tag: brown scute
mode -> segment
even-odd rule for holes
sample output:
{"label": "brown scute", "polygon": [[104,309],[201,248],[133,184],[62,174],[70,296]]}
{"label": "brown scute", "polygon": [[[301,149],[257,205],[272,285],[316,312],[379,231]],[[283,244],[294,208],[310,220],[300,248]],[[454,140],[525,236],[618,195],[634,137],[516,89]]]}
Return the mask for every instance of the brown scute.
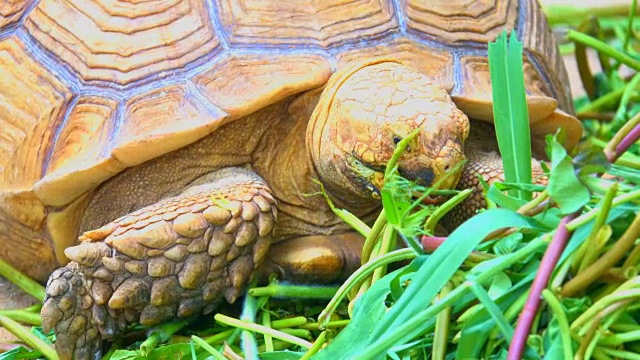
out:
{"label": "brown scute", "polygon": [[177,2],[160,1],[151,6],[145,2],[139,3],[134,2],[122,7],[110,2],[81,0],[70,3],[54,0],[42,0],[29,15],[24,25],[29,34],[45,48],[67,64],[85,81],[98,80],[125,85],[145,78],[152,74],[175,71],[203,56],[211,53],[218,47],[218,40],[205,8],[204,2],[193,0]]}
{"label": "brown scute", "polygon": [[90,231],[84,232],[82,235],[88,239],[95,241],[100,241],[104,240],[107,236],[111,235],[118,226],[118,225],[114,223],[110,223],[100,228]]}
{"label": "brown scute", "polygon": [[547,19],[542,10],[538,1],[526,1],[526,10],[524,26],[520,31],[519,37],[522,42],[526,52],[529,56],[540,64],[542,72],[548,75],[546,77],[551,84],[547,84],[554,89],[559,105],[560,109],[569,114],[574,114],[574,107],[571,95],[570,83],[569,79],[562,56],[557,45],[556,38],[548,25]]}
{"label": "brown scute", "polygon": [[241,201],[234,200],[230,201],[226,200],[221,200],[223,201],[221,205],[224,208],[230,211],[231,212],[231,216],[234,218],[238,217],[241,213],[243,206],[243,202]]}
{"label": "brown scute", "polygon": [[107,240],[107,244],[111,245],[117,251],[121,253],[136,259],[147,259],[147,248],[138,242],[136,238],[124,235]]}
{"label": "brown scute", "polygon": [[125,268],[128,272],[132,274],[132,275],[143,276],[147,275],[147,262],[138,260],[132,260],[125,263]]}
{"label": "brown scute", "polygon": [[204,305],[204,301],[200,298],[191,298],[189,299],[185,299],[180,302],[177,313],[178,317],[188,317],[196,314],[196,313],[201,311]]}
{"label": "brown scute", "polygon": [[143,310],[140,315],[140,324],[146,326],[151,326],[159,324],[172,318],[176,312],[175,305],[159,306],[147,305]]}
{"label": "brown scute", "polygon": [[155,279],[152,286],[151,299],[151,304],[157,306],[162,306],[166,305],[175,304],[178,300],[183,290],[180,286],[176,278],[172,276],[156,280]]}
{"label": "brown scute", "polygon": [[210,226],[206,219],[200,214],[186,213],[176,218],[173,222],[173,227],[177,233],[185,237],[192,238],[198,237],[204,234],[204,231]]}
{"label": "brown scute", "polygon": [[262,212],[259,216],[257,222],[260,236],[263,237],[270,233],[273,230],[274,226],[275,219],[273,214],[269,211],[270,212]]}
{"label": "brown scute", "polygon": [[110,285],[103,281],[95,280],[91,286],[91,295],[95,302],[99,305],[104,305],[108,302],[112,295],[113,291]]}
{"label": "brown scute", "polygon": [[150,277],[160,278],[172,275],[174,275],[176,270],[176,263],[162,256],[158,256],[148,260],[148,273]]}
{"label": "brown scute", "polygon": [[248,114],[282,100],[291,95],[318,87],[324,84],[332,73],[331,68],[326,58],[321,56],[308,54],[302,55],[272,55],[263,54],[258,55],[230,56],[210,65],[210,68],[195,77],[193,81],[204,96],[234,118]]}
{"label": "brown scute", "polygon": [[514,29],[518,19],[518,1],[492,1],[472,2],[465,0],[408,0],[403,3],[407,18],[407,26],[425,38],[452,45],[464,42],[477,42],[476,47],[484,46],[487,42],[492,41],[505,29]]}
{"label": "brown scute", "polygon": [[225,262],[230,262],[232,261],[241,255],[245,252],[245,248],[244,247],[240,247],[235,244],[232,244],[229,248],[227,252],[225,260],[227,261]]}
{"label": "brown scute", "polygon": [[109,256],[111,248],[103,243],[96,243],[84,242],[79,245],[65,249],[65,255],[72,261],[74,261],[82,265],[92,267],[97,266],[101,262],[102,258]]}
{"label": "brown scute", "polygon": [[188,246],[187,251],[191,253],[197,253],[206,251],[208,247],[212,232],[212,228],[208,228],[204,234],[192,240]]}
{"label": "brown scute", "polygon": [[193,254],[188,257],[184,264],[183,270],[177,275],[181,286],[186,289],[195,289],[202,286],[206,278],[205,276],[210,268],[211,257],[205,253],[201,253],[199,254]]}
{"label": "brown scute", "polygon": [[5,85],[0,87],[0,123],[4,136],[0,137],[0,169],[11,169],[0,173],[0,190],[31,189],[44,174],[42,173],[49,150],[52,146],[57,129],[61,127],[65,110],[71,100],[72,95],[71,90],[27,52],[28,46],[16,37],[10,37],[0,41],[0,77]]}
{"label": "brown scute", "polygon": [[20,20],[24,13],[33,2],[35,0],[14,0],[10,1],[4,1],[1,9],[0,7],[0,32],[4,28]]}
{"label": "brown scute", "polygon": [[235,288],[240,289],[248,279],[250,277],[251,271],[254,267],[253,258],[249,255],[245,255],[238,258],[231,263],[229,267],[229,274],[231,281],[231,283]]}
{"label": "brown scute", "polygon": [[367,38],[378,38],[397,29],[397,24],[392,3],[388,1],[337,1],[315,0],[300,2],[293,2],[250,0],[223,0],[218,3],[222,22],[231,31],[228,35],[232,44],[240,44],[257,45],[264,44],[289,46],[293,45],[333,47],[345,42],[352,42]]}
{"label": "brown scute", "polygon": [[223,228],[224,233],[232,233],[236,231],[242,224],[244,221],[241,217],[237,216],[239,217],[234,217],[230,220],[227,223]]}
{"label": "brown scute", "polygon": [[133,308],[149,302],[150,292],[150,283],[148,280],[141,278],[130,278],[121,283],[111,297],[108,303],[109,307],[113,309],[120,309]]}
{"label": "brown scute", "polygon": [[225,232],[220,228],[216,228],[213,233],[211,240],[208,247],[208,251],[209,255],[214,256],[220,255],[228,249],[233,244],[235,239],[233,235]]}
{"label": "brown scute", "polygon": [[123,270],[124,272],[124,262],[121,260],[114,257],[105,257],[102,259],[102,263],[106,269],[114,274],[118,274],[122,273]]}
{"label": "brown scute", "polygon": [[231,214],[228,210],[221,207],[213,206],[209,206],[201,213],[209,223],[213,225],[222,225],[228,222],[231,217]]}
{"label": "brown scute", "polygon": [[254,222],[244,222],[237,231],[235,235],[235,245],[240,247],[249,245],[255,242],[258,232],[257,228]]}
{"label": "brown scute", "polygon": [[[401,63],[410,67],[428,76],[433,82],[438,84],[447,91],[453,90],[455,84],[454,77],[453,54],[445,50],[423,45],[410,40],[406,38],[401,38],[390,42],[379,45],[351,49],[347,49],[337,55],[338,68],[344,68],[355,62],[360,61],[365,58],[385,58],[397,60]],[[425,58],[430,59],[425,62]]]}
{"label": "brown scute", "polygon": [[252,202],[253,197],[254,196],[250,194],[246,194],[244,200],[242,204],[242,219],[245,221],[250,221],[252,220],[259,214],[260,210],[259,210],[257,205]]}

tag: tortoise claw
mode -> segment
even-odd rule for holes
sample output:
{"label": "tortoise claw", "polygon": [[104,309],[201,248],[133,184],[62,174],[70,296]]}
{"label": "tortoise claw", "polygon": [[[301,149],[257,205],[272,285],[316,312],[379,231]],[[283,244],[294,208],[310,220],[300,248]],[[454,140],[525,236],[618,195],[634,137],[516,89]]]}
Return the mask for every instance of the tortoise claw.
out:
{"label": "tortoise claw", "polygon": [[111,319],[107,319],[107,314],[96,323],[96,316],[101,312],[95,307],[101,307],[94,302],[91,296],[83,274],[79,271],[78,264],[70,262],[69,266],[56,270],[51,276],[47,284],[46,295],[41,313],[44,331],[48,332],[55,329],[56,337],[55,347],[61,360],[72,359],[80,360],[85,359],[100,359],[102,354],[101,347],[100,324],[101,322],[107,333],[116,333],[115,322]]}

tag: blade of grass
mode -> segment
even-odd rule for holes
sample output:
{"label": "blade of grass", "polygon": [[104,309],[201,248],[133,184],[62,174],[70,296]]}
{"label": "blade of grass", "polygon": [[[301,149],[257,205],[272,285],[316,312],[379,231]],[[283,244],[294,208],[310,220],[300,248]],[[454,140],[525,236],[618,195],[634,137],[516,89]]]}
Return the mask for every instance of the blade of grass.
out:
{"label": "blade of grass", "polygon": [[[449,330],[452,319],[451,318],[451,306],[438,313],[434,331],[434,337],[432,353],[432,360],[444,360],[446,356],[447,345],[449,336]],[[443,288],[438,297],[438,301],[450,293],[453,288],[453,284],[449,282]]]}
{"label": "blade of grass", "polygon": [[[506,182],[530,184],[532,180],[530,132],[525,89],[524,85],[522,45],[516,37],[516,33],[512,31],[507,44],[506,30],[504,31],[495,42],[489,43],[489,62],[492,85],[492,93],[495,129],[503,165]],[[531,194],[520,190],[512,189],[507,192],[513,196],[527,201],[531,199]]]}
{"label": "blade of grass", "polygon": [[213,317],[216,321],[222,324],[239,328],[243,330],[250,331],[262,334],[267,334],[273,337],[308,349],[312,347],[312,344],[307,341],[287,334],[282,332],[265,327],[261,325],[237,319],[218,313]]}
{"label": "blade of grass", "polygon": [[324,331],[320,333],[320,334],[313,344],[313,346],[299,359],[301,360],[305,360],[309,359],[319,351],[320,351],[321,347],[326,343],[326,331]]}
{"label": "blade of grass", "polygon": [[640,60],[638,60],[625,53],[621,52],[604,42],[586,34],[581,33],[570,29],[567,35],[570,40],[581,43],[596,50],[600,53],[605,54],[637,71],[640,71]]}
{"label": "blade of grass", "polygon": [[377,267],[399,261],[413,259],[418,255],[411,249],[399,249],[383,255],[373,261],[367,263],[354,272],[343,284],[339,289],[336,294],[327,305],[318,318],[318,323],[322,326],[328,323],[332,314],[336,309],[339,304],[347,295],[351,288],[352,288],[373,273]]}
{"label": "blade of grass", "polygon": [[206,351],[216,359],[219,360],[226,360],[227,358],[220,352],[214,348],[202,339],[197,336],[193,335],[192,334],[191,338],[194,344],[196,344]]}
{"label": "blade of grass", "polygon": [[58,360],[59,358],[55,350],[34,334],[18,323],[6,316],[0,315],[0,325],[12,333],[34,349],[38,351],[46,358],[50,360]]}
{"label": "blade of grass", "polygon": [[0,310],[0,314],[19,322],[24,323],[29,325],[38,326],[42,325],[42,321],[39,313],[32,312],[27,309],[14,309],[10,310]]}
{"label": "blade of grass", "polygon": [[555,318],[558,322],[560,329],[561,329],[560,334],[562,342],[563,347],[564,359],[574,359],[574,355],[570,333],[570,328],[566,314],[560,302],[550,290],[546,289],[542,291],[542,295],[553,313]]}
{"label": "blade of grass", "polygon": [[506,319],[504,315],[500,309],[496,304],[489,296],[485,289],[477,283],[474,282],[469,285],[470,289],[486,309],[498,326],[502,333],[502,334],[507,341],[511,341],[514,332],[513,328]]}
{"label": "blade of grass", "polygon": [[630,41],[633,36],[634,31],[633,26],[633,22],[637,9],[637,0],[632,0],[631,8],[630,8],[628,16],[626,33],[625,35],[623,49],[626,52],[629,47]]}
{"label": "blade of grass", "polygon": [[174,334],[188,324],[188,322],[183,320],[178,322],[171,322],[160,325],[149,330],[149,334],[147,339],[140,345],[140,353],[144,356],[148,356],[157,346],[157,345],[167,341]]}
{"label": "blade of grass", "polygon": [[36,282],[20,272],[15,268],[0,258],[0,276],[4,277],[8,280],[13,283],[21,289],[41,302],[43,302],[45,297],[45,288],[40,284]]}
{"label": "blade of grass", "polygon": [[249,295],[255,297],[261,297],[265,296],[281,298],[319,299],[331,299],[335,294],[338,288],[336,287],[314,286],[284,284],[277,282],[272,282],[267,285],[268,286],[251,288],[247,291]]}
{"label": "blade of grass", "polygon": [[[462,225],[449,236],[448,241],[444,242],[422,266],[401,298],[390,310],[373,334],[381,335],[390,331],[396,326],[405,322],[412,316],[412,301],[419,293],[424,302],[431,302],[440,289],[481,241],[489,234],[497,229],[510,226],[520,226],[524,228],[532,227],[532,223],[527,218],[506,209],[493,209],[477,215]],[[432,279],[438,282],[430,282]]]}

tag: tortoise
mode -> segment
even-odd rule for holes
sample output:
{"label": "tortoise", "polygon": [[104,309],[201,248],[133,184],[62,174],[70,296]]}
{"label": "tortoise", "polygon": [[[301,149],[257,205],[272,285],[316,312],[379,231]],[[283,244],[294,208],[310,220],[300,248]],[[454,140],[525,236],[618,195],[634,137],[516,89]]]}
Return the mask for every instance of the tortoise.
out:
{"label": "tortoise", "polygon": [[[252,275],[266,269],[309,281],[330,282],[357,267],[362,238],[337,218],[321,197],[304,196],[319,189],[314,179],[321,181],[335,204],[371,221],[381,209],[377,194],[383,183],[381,172],[399,140],[415,129],[420,131],[398,163],[401,175],[427,186],[448,175],[444,188],[477,186],[476,173],[491,181],[502,177],[491,125],[493,120],[486,44],[504,30],[513,30],[524,44],[524,68],[533,143],[538,149],[545,135],[563,127],[569,135],[564,146],[573,147],[581,136],[581,126],[574,116],[566,70],[541,8],[536,1],[363,1],[351,2],[251,0],[158,0],[154,1],[14,0],[0,11],[0,120],[3,130],[0,140],[0,256],[39,281],[49,277],[42,315],[44,327],[57,333],[56,348],[62,358],[99,358],[102,340],[115,337],[131,322],[152,325],[169,319],[214,311],[222,301],[234,302]],[[483,203],[477,193],[465,206],[467,216]],[[450,170],[466,157],[468,162],[460,172]]]}

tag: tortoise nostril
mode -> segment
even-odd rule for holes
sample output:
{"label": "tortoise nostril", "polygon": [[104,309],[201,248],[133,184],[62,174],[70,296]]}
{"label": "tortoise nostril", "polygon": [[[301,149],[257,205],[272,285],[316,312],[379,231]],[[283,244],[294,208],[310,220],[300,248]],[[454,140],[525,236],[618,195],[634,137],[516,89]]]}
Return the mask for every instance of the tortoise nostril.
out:
{"label": "tortoise nostril", "polygon": [[399,168],[398,170],[401,176],[413,181],[417,184],[423,186],[431,186],[434,179],[434,171],[430,168],[409,169],[403,168]]}

